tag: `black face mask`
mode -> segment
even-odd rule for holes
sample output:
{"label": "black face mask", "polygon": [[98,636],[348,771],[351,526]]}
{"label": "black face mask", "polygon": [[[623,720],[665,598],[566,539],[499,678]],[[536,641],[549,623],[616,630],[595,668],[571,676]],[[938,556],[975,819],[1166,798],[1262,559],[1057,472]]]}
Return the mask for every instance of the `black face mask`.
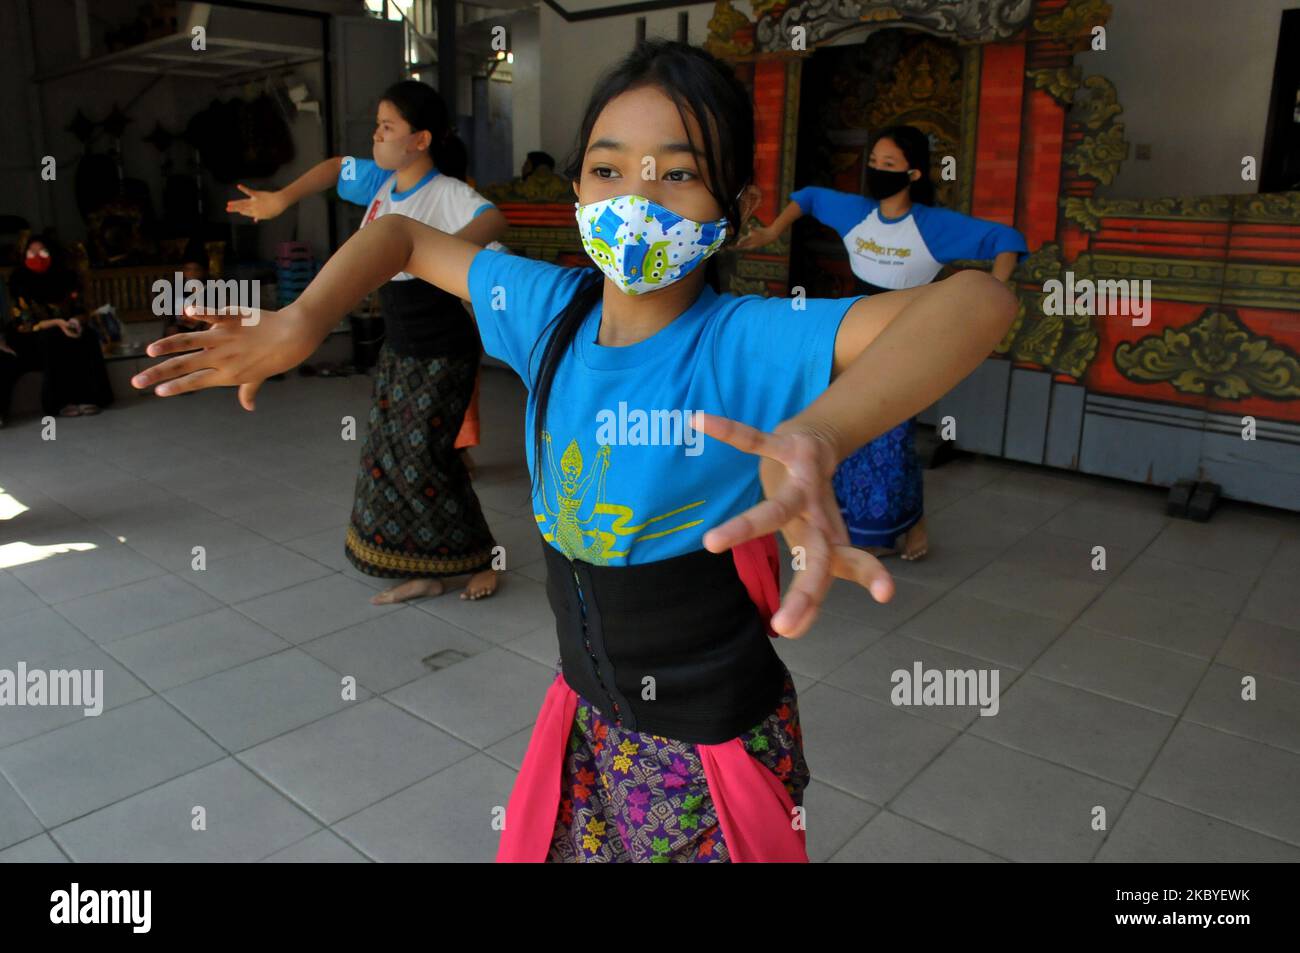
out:
{"label": "black face mask", "polygon": [[869,196],[878,201],[894,195],[910,185],[911,181],[909,171],[893,171],[868,167],[866,174],[866,189]]}

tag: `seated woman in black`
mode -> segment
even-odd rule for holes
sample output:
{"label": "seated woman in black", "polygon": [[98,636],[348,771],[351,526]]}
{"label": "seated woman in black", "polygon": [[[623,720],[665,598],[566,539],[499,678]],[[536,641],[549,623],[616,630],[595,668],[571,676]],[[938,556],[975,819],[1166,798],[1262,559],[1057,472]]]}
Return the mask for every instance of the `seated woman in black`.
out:
{"label": "seated woman in black", "polygon": [[94,414],[114,400],[99,340],[93,331],[83,327],[84,305],[78,292],[76,274],[61,262],[57,245],[46,237],[29,238],[20,252],[20,262],[9,278],[9,311],[0,318],[0,420],[7,412],[13,381],[26,370],[39,370],[43,376],[41,400],[44,415],[76,416]]}

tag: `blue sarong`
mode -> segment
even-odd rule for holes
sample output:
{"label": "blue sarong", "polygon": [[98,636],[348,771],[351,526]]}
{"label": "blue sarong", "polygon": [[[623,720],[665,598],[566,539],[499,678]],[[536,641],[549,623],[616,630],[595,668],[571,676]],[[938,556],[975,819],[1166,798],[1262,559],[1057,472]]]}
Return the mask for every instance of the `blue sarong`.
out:
{"label": "blue sarong", "polygon": [[915,524],[923,514],[923,484],[920,464],[914,447],[915,419],[911,419],[883,434],[844,460],[834,473],[833,488],[853,545],[893,547],[897,537]]}

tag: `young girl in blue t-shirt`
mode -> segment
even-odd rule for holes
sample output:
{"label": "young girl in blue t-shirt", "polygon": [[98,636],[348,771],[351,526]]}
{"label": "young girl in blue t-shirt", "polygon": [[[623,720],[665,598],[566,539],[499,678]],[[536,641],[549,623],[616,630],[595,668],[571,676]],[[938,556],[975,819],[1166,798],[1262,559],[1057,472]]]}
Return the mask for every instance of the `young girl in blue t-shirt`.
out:
{"label": "young girl in blue t-shirt", "polygon": [[[134,378],[164,396],[205,387],[238,385],[241,404],[251,411],[261,381],[304,360],[353,303],[401,270],[473,302],[486,351],[510,364],[529,386],[526,448],[561,657],[507,808],[498,860],[655,861],[806,860],[800,803],[808,779],[793,685],[768,636],[800,637],[809,630],[835,576],[863,585],[881,602],[892,597],[892,581],[874,557],[851,546],[830,485],[837,464],[853,450],[931,403],[975,367],[1009,328],[1015,305],[1011,291],[984,273],[966,272],[927,287],[857,299],[796,301],[714,293],[699,265],[735,236],[761,197],[753,183],[754,127],[749,96],[728,67],[701,50],[672,41],[642,42],[597,85],[585,114],[571,171],[581,240],[600,270],[566,268],[486,250],[398,215],[383,216],[346,243],[293,305],[252,325],[214,316],[211,330],[153,343],[150,355],[177,355]],[[776,594],[775,553],[761,542],[780,529],[793,550],[796,572],[783,601]]]}

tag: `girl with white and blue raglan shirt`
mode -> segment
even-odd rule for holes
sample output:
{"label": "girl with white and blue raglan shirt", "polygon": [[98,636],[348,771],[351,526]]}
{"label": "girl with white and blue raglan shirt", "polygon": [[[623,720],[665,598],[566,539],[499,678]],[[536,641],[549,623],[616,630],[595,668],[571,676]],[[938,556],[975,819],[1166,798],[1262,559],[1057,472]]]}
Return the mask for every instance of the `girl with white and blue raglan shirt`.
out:
{"label": "girl with white and blue raglan shirt", "polygon": [[[928,175],[930,156],[928,138],[917,128],[904,125],[883,129],[872,138],[867,169],[867,197],[820,187],[806,187],[791,194],[791,203],[769,227],[755,229],[738,244],[742,249],[771,244],[797,219],[806,213],[834,229],[843,238],[859,294],[873,294],[931,283],[946,263],[958,260],[993,260],[992,274],[1005,282],[1027,250],[1023,236],[1014,228],[933,206],[933,187]],[[928,542],[923,513],[922,475],[914,447],[915,420],[911,419],[877,438],[841,463],[834,480],[835,491],[853,543],[881,556],[896,552],[897,537],[903,535],[902,558],[912,560],[925,556]]]}
{"label": "girl with white and blue raglan shirt", "polygon": [[[405,580],[370,600],[382,604],[441,593],[447,577],[469,576],[462,598],[481,598],[494,592],[498,572],[491,566],[494,541],[455,443],[475,391],[481,348],[474,320],[461,300],[417,276],[402,271],[377,290],[386,334],[375,369],[372,402],[345,543],[346,558],[359,570],[376,577]],[[418,81],[402,81],[387,89],[378,104],[372,159],[340,157],[325,160],[281,191],[257,191],[238,186],[249,198],[228,202],[227,210],[258,220],[274,217],[301,198],[334,186],[342,199],[365,208],[362,230],[388,215],[401,215],[483,246],[496,247],[507,226],[504,215],[473,188],[439,169],[434,157],[455,158],[450,148],[458,143],[450,129],[448,110],[436,90]]]}

